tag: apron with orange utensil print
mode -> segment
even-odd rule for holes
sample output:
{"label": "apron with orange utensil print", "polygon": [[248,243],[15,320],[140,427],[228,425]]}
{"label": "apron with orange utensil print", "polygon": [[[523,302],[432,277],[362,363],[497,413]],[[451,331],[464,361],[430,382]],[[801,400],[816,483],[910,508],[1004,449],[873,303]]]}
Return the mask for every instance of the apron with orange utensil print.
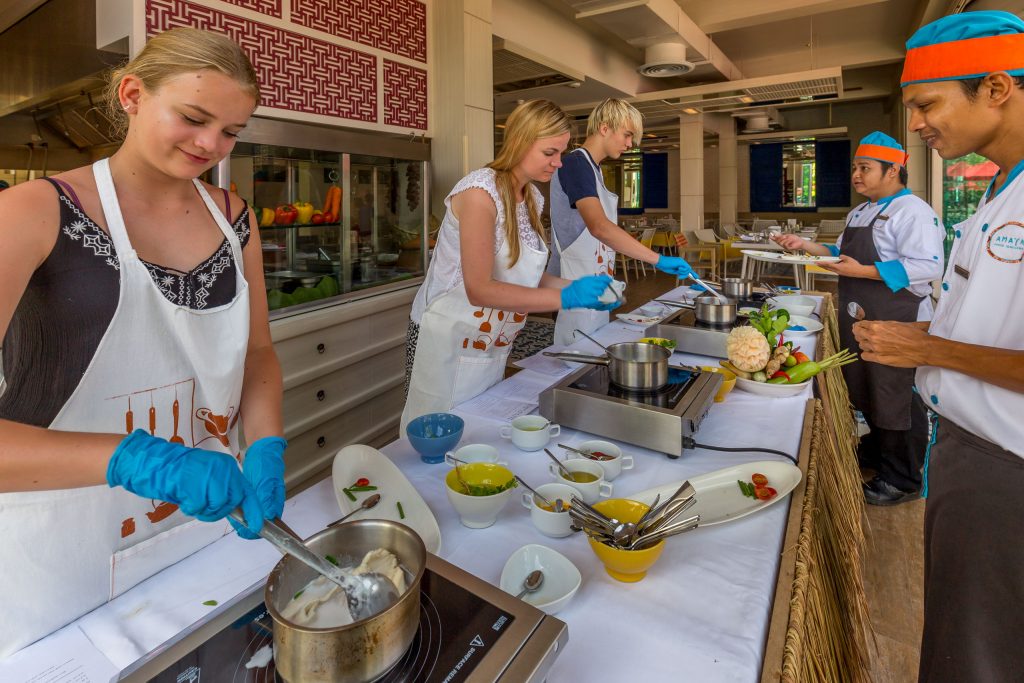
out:
{"label": "apron with orange utensil print", "polygon": [[[242,267],[242,249],[236,234],[198,181],[196,187],[231,246],[237,266],[235,299],[221,307],[198,311],[177,306],[164,297],[130,245],[106,159],[93,166],[106,222],[117,254],[120,274],[119,305],[84,377],[49,427],[54,430],[126,434],[136,427],[189,446],[239,455],[235,420],[240,399],[249,327],[249,295]],[[0,538],[5,546],[0,556],[0,603],[10,619],[0,619],[0,658],[50,633],[231,531],[226,521],[208,524],[185,516],[172,504],[138,497],[124,490],[103,485],[76,489],[0,494]]]}
{"label": "apron with orange utensil print", "polygon": [[[401,423],[402,435],[409,421],[423,414],[448,411],[454,406],[479,394],[502,379],[506,360],[515,337],[525,324],[526,314],[474,306],[468,300],[463,282],[430,303],[422,315],[410,385]],[[521,255],[515,265],[509,268],[509,248],[506,240],[495,256],[492,276],[494,280],[527,287],[538,287],[547,262],[548,250],[542,242],[540,251],[521,242]]]}

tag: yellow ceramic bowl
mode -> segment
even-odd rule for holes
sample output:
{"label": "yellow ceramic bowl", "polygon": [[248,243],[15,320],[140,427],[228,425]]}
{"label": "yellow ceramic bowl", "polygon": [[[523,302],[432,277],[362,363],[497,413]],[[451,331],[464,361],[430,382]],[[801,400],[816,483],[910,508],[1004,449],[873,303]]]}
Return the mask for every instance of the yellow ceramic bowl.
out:
{"label": "yellow ceramic bowl", "polygon": [[639,342],[652,344],[662,346],[673,351],[677,348],[677,342],[666,338],[645,337],[638,340]]}
{"label": "yellow ceramic bowl", "polygon": [[490,463],[471,463],[450,471],[445,478],[447,497],[457,512],[463,525],[472,528],[485,528],[494,524],[499,514],[514,492],[514,488],[508,488],[496,494],[475,496],[463,493],[464,489],[460,484],[459,477],[469,486],[505,486],[514,478],[513,473],[505,467]]}
{"label": "yellow ceramic bowl", "polygon": [[712,372],[722,375],[723,381],[718,390],[714,398],[714,402],[723,402],[725,398],[735,386],[737,377],[732,371],[721,367],[709,366],[701,366],[701,371]]}
{"label": "yellow ceramic bowl", "polygon": [[[644,578],[648,569],[655,563],[662,553],[665,544],[664,539],[650,548],[634,551],[618,549],[595,541],[588,537],[588,542],[599,560],[603,563],[608,574],[619,581],[628,582],[637,582]],[[594,508],[607,516],[626,522],[636,522],[648,509],[647,505],[629,499],[608,499],[595,504]]]}

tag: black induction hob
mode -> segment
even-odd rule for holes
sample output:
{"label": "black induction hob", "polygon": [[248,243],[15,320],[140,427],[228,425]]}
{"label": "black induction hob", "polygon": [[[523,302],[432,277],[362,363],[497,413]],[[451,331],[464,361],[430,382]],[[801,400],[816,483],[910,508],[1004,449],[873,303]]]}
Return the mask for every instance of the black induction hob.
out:
{"label": "black induction hob", "polygon": [[[393,668],[378,678],[374,683],[465,683],[542,681],[568,636],[565,624],[431,554],[421,582],[420,627],[408,650]],[[220,617],[160,649],[122,675],[122,680],[164,683],[270,683],[283,680],[274,670],[273,661],[263,663],[273,651],[273,622],[263,601],[263,585],[259,585],[228,607]]]}

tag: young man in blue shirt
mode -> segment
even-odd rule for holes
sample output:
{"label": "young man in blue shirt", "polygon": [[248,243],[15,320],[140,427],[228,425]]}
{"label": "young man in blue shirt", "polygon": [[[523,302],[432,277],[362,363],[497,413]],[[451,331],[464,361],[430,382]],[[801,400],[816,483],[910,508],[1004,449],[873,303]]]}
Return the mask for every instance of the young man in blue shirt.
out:
{"label": "young man in blue shirt", "polygon": [[[642,244],[617,225],[618,196],[605,187],[599,166],[604,159],[616,159],[639,142],[642,135],[642,116],[636,108],[623,100],[607,99],[595,108],[588,119],[587,136],[582,146],[565,155],[551,182],[550,209],[552,228],[552,254],[547,268],[550,274],[571,279],[597,274],[614,275],[615,255],[619,253],[654,265],[660,270],[682,278],[694,271],[683,258],[660,255]],[[574,309],[560,311],[557,316],[554,339],[556,344],[568,345],[576,340],[575,330],[591,333],[609,321],[608,311]]]}

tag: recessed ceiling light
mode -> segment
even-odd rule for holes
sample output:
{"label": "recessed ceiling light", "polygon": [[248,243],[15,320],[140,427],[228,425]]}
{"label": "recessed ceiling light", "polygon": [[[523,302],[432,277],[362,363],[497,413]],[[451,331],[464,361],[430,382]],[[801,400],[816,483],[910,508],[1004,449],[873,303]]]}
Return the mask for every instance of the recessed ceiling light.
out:
{"label": "recessed ceiling light", "polygon": [[689,114],[694,115],[700,113],[695,108],[689,107],[683,109],[683,112]]}
{"label": "recessed ceiling light", "polygon": [[740,97],[740,101],[748,104],[754,102],[754,98],[748,95],[747,95]]}

